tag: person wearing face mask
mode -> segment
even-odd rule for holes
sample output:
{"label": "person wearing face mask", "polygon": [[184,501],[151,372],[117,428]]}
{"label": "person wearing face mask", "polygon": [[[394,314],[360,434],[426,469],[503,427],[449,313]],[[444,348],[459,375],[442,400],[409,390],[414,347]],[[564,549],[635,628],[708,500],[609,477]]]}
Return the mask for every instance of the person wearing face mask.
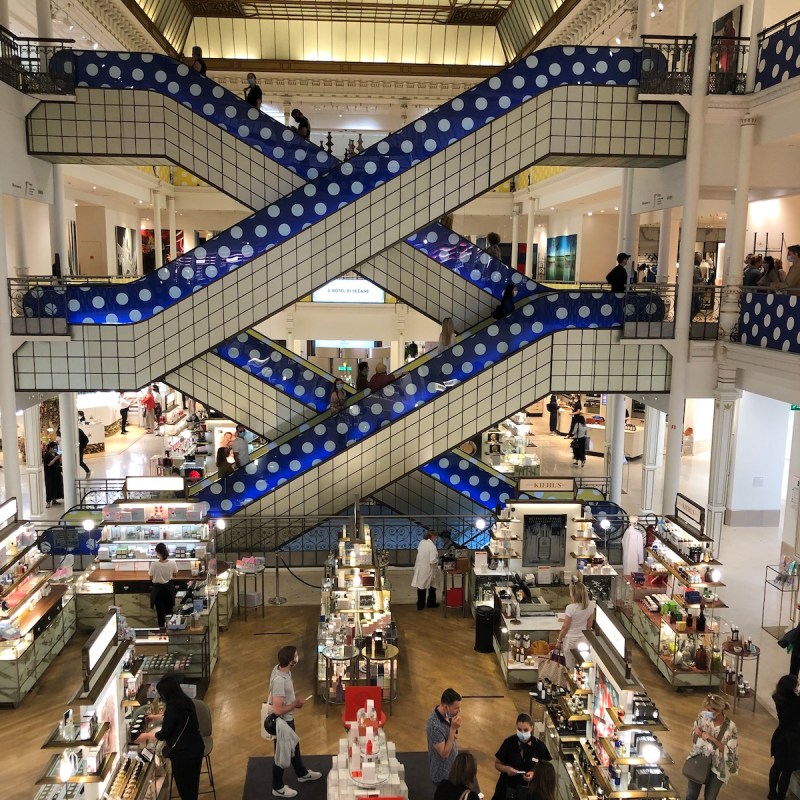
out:
{"label": "person wearing face mask", "polygon": [[244,91],[244,96],[247,103],[256,109],[260,109],[263,95],[261,90],[257,83],[255,74],[251,72],[247,74],[247,86]]}
{"label": "person wearing face mask", "polygon": [[551,757],[545,745],[532,735],[532,719],[527,713],[520,713],[516,721],[516,733],[503,741],[495,755],[495,768],[500,774],[492,800],[525,800],[528,790],[528,786],[534,775],[535,764],[539,761],[550,761]]}
{"label": "person wearing face mask", "polygon": [[800,292],[800,244],[796,244],[787,248],[787,260],[790,266],[781,288],[796,292]]}
{"label": "person wearing face mask", "polygon": [[344,409],[347,396],[344,389],[344,385],[342,380],[337,378],[334,382],[334,387],[330,396],[330,409],[333,414],[337,414]]}
{"label": "person wearing face mask", "polygon": [[[269,689],[273,712],[285,722],[295,731],[294,710],[302,708],[306,701],[296,699],[292,676],[292,669],[299,661],[297,647],[289,645],[281,648],[278,653],[278,663],[271,673]],[[320,772],[308,769],[303,762],[298,741],[291,759],[291,764],[299,782],[315,781],[323,777]],[[272,794],[277,797],[289,798],[297,796],[298,791],[284,784],[284,769],[273,762],[272,785]]]}
{"label": "person wearing face mask", "polygon": [[703,709],[698,716],[693,727],[692,736],[693,745],[689,755],[703,754],[711,756],[711,764],[706,781],[702,783],[689,779],[686,800],[698,800],[701,790],[704,786],[704,800],[715,800],[721,789],[731,777],[738,773],[738,734],[736,724],[724,713],[731,707],[724,697],[718,694],[708,694]]}
{"label": "person wearing face mask", "polygon": [[245,437],[245,428],[241,425],[237,425],[236,430],[236,436],[231,445],[230,451],[235,463],[237,469],[250,462],[249,446]]}
{"label": "person wearing face mask", "polygon": [[448,779],[449,774],[458,753],[458,732],[461,726],[461,695],[452,688],[447,688],[441,695],[440,704],[434,708],[426,723],[426,733],[430,774],[432,782],[436,786]]}

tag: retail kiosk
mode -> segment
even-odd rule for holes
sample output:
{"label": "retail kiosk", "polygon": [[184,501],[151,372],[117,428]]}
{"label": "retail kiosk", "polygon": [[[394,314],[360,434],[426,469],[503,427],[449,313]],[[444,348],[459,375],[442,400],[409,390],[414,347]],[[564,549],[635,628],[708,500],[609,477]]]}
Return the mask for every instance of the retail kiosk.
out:
{"label": "retail kiosk", "polygon": [[75,632],[76,608],[72,588],[66,580],[67,570],[50,571],[42,568],[50,556],[40,548],[40,540],[32,523],[19,521],[17,499],[13,498],[0,506],[0,704],[18,705],[54,659],[62,650]]}

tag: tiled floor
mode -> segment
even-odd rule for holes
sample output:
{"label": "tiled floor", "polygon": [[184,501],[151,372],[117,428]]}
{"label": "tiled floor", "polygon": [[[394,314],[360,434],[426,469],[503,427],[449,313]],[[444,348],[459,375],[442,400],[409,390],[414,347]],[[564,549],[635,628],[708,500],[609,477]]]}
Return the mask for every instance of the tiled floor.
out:
{"label": "tiled floor", "polygon": [[[780,528],[736,528],[724,527],[720,559],[723,563],[724,599],[730,608],[721,614],[726,621],[735,621],[745,636],[751,636],[762,649],[758,697],[765,706],[771,707],[770,695],[778,678],[788,668],[788,655],[778,647],[774,638],[761,629],[762,599],[764,595],[764,575],[766,565],[778,563],[780,551]],[[107,454],[86,456],[94,478],[148,474],[150,457],[163,451],[162,437],[146,434],[140,429],[132,426],[127,437],[116,435],[107,440]],[[599,477],[604,474],[602,457],[588,456],[586,468],[573,468],[568,440],[560,436],[552,436],[546,431],[546,420],[537,419],[533,426],[542,475],[560,475],[583,474]],[[708,452],[682,458],[681,491],[702,504],[707,500],[709,457]],[[631,512],[638,510],[641,482],[641,462],[638,458],[625,466],[623,506]],[[46,519],[58,519],[64,507],[45,510]],[[27,487],[23,486],[24,507],[29,509]],[[662,481],[659,469],[657,485]]]}

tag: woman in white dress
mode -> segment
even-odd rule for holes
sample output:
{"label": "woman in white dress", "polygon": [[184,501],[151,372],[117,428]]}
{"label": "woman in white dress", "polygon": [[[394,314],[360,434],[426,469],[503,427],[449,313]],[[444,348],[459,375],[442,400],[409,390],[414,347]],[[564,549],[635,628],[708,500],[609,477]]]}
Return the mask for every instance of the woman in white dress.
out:
{"label": "woman in white dress", "polygon": [[562,649],[568,669],[574,669],[575,661],[572,651],[577,648],[580,643],[585,642],[584,631],[592,627],[595,603],[589,600],[587,589],[582,582],[573,582],[570,587],[570,595],[572,602],[566,607],[564,621],[559,635],[558,646]]}
{"label": "woman in white dress", "polygon": [[413,576],[411,585],[417,589],[417,607],[420,611],[425,609],[427,592],[427,608],[436,608],[440,606],[436,599],[436,588],[435,584],[438,578],[438,565],[439,555],[436,545],[437,532],[428,530],[424,535],[418,547]]}

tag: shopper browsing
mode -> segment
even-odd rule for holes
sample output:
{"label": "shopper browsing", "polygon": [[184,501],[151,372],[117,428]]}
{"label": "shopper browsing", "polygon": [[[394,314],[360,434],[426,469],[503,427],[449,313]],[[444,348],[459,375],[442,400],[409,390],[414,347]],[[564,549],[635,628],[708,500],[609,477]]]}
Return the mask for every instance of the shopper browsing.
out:
{"label": "shopper browsing", "polygon": [[439,553],[436,546],[437,531],[427,531],[419,543],[411,585],[417,589],[417,607],[420,611],[425,609],[427,592],[427,608],[436,608],[440,606],[436,599],[436,583],[438,579],[438,567]]}
{"label": "shopper browsing", "polygon": [[452,767],[458,754],[458,732],[461,726],[461,695],[452,688],[448,688],[442,693],[439,705],[434,708],[426,723],[426,733],[430,773],[432,782],[437,786],[448,778]]}
{"label": "shopper browsing", "polygon": [[492,800],[527,800],[528,785],[533,778],[535,765],[540,761],[550,761],[551,757],[545,745],[532,735],[532,718],[527,714],[523,713],[518,715],[516,722],[516,733],[504,740],[495,755],[495,768],[500,774]]}
{"label": "shopper browsing", "polygon": [[573,417],[575,425],[572,443],[570,443],[573,451],[573,466],[585,466],[588,434],[588,429],[585,418],[582,414],[578,414]]}
{"label": "shopper browsing", "polygon": [[779,679],[775,691],[772,696],[778,717],[778,725],[772,736],[770,750],[774,762],[769,773],[769,800],[785,800],[792,774],[800,768],[800,684],[796,675],[785,675]]}
{"label": "shopper browsing", "polygon": [[480,800],[481,796],[477,791],[477,763],[472,753],[465,751],[458,754],[454,761],[447,778],[437,786],[434,796],[434,800]]}
{"label": "shopper browsing", "polygon": [[355,387],[357,392],[365,391],[369,385],[369,366],[368,362],[359,362],[357,369],[357,374]]}
{"label": "shopper browsing", "polygon": [[337,414],[343,410],[346,402],[347,396],[344,390],[344,384],[342,380],[337,378],[334,383],[334,386],[330,396],[330,409],[333,414]]}
{"label": "shopper browsing", "polygon": [[533,778],[529,786],[529,800],[556,800],[556,790],[557,786],[555,769],[549,761],[542,761],[536,766]]}
{"label": "shopper browsing", "polygon": [[[305,700],[296,699],[292,676],[292,669],[300,661],[296,646],[289,645],[281,648],[278,653],[278,663],[272,670],[269,687],[269,694],[273,712],[290,727],[295,732],[294,710],[301,709],[305,704]],[[296,796],[298,791],[284,784],[284,768],[277,765],[279,757],[278,751],[281,745],[279,732],[276,742],[276,756],[273,764],[272,785],[272,794],[277,797],[291,798]],[[306,782],[321,779],[322,773],[307,768],[303,762],[298,742],[291,756],[290,761],[299,782]]]}
{"label": "shopper browsing", "polygon": [[558,637],[558,645],[563,652],[567,668],[571,670],[575,667],[575,660],[572,651],[580,644],[586,642],[584,632],[592,627],[595,603],[590,601],[586,587],[582,581],[576,581],[570,584],[570,597],[572,602],[566,607],[564,621]]}
{"label": "shopper browsing", "polygon": [[546,408],[549,414],[549,428],[551,435],[557,435],[559,404],[555,394],[551,394],[550,398],[546,406]]}
{"label": "shopper browsing", "polygon": [[720,694],[708,694],[704,705],[696,720],[692,733],[693,744],[689,757],[699,754],[711,757],[710,767],[705,781],[701,783],[688,778],[686,800],[698,800],[702,788],[705,787],[703,800],[715,800],[724,784],[733,776],[738,773],[738,734],[736,725],[725,713],[730,707],[728,702]]}
{"label": "shopper browsing", "polygon": [[151,599],[150,606],[156,610],[158,625],[162,631],[166,631],[166,620],[173,612],[176,590],[173,580],[178,572],[176,562],[170,559],[167,547],[162,541],[154,546],[157,559],[150,562],[148,572],[152,583],[151,590]]}

